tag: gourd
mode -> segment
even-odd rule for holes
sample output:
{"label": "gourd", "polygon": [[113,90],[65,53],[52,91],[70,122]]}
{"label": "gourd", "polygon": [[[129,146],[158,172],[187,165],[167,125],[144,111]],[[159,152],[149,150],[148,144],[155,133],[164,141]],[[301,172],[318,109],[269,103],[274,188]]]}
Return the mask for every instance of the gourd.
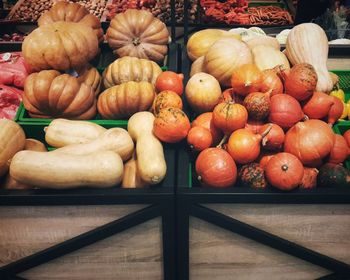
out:
{"label": "gourd", "polygon": [[7,173],[8,169],[8,162],[18,151],[22,150],[25,144],[25,134],[23,130],[20,125],[15,122],[11,120],[4,119],[0,119],[0,177]]}
{"label": "gourd", "polygon": [[266,188],[268,184],[266,179],[264,175],[264,170],[262,166],[258,163],[248,163],[250,164],[243,165],[240,169],[238,175],[239,180],[242,184],[244,186],[253,188],[262,189]]}
{"label": "gourd", "polygon": [[97,138],[88,143],[80,144],[74,144],[70,145],[57,149],[53,152],[70,154],[75,155],[83,155],[93,153],[100,151],[104,151],[108,150],[119,154],[123,161],[127,161],[132,155],[134,148],[134,144],[130,136],[126,130],[122,128],[112,128],[107,130]]}
{"label": "gourd", "polygon": [[132,81],[139,82],[144,81],[149,82],[154,86],[157,78],[162,72],[161,68],[154,62],[150,60],[133,57],[126,56],[116,60],[112,63],[104,70],[103,75],[103,83],[105,88],[107,88],[127,82]]}
{"label": "gourd", "polygon": [[326,163],[319,168],[319,172],[317,178],[317,186],[320,187],[350,187],[350,175],[349,170],[338,164],[330,163]]}
{"label": "gourd", "polygon": [[129,117],[135,113],[141,111],[149,110],[152,105],[153,101],[155,97],[155,91],[153,86],[151,83],[142,81],[143,82],[135,82],[131,81],[110,88],[101,93],[98,99],[97,107],[99,112],[103,118],[108,119],[116,119],[125,118]]}
{"label": "gourd", "polygon": [[189,58],[193,61],[206,54],[210,47],[218,40],[222,38],[231,38],[240,39],[240,35],[228,32],[224,30],[218,29],[205,29],[197,32],[192,35],[189,39],[187,45],[187,53]]}
{"label": "gourd", "polygon": [[47,69],[64,70],[79,68],[85,65],[96,56],[99,50],[98,45],[98,40],[92,28],[82,23],[77,23],[58,21],[50,24],[46,24],[39,27],[30,33],[23,41],[22,50],[23,56],[28,64],[31,66],[34,71],[38,71]]}
{"label": "gourd", "polygon": [[121,186],[123,188],[142,188],[147,186],[148,185],[144,182],[143,182],[140,176],[139,171],[137,165],[137,161],[136,154],[134,151],[132,158],[127,161],[124,166],[124,171],[123,178]]}
{"label": "gourd", "polygon": [[129,9],[122,13],[117,14],[111,21],[110,25],[107,30],[106,38],[110,47],[116,55],[120,57],[129,56],[148,59],[158,62],[163,62],[168,49],[167,45],[169,41],[169,33],[165,24],[157,18],[153,16],[151,12],[144,10]]}
{"label": "gourd", "polygon": [[216,41],[209,49],[205,56],[204,65],[206,72],[215,77],[220,83],[223,86],[229,87],[231,84],[231,80],[232,72],[238,67],[244,64],[248,64],[253,63],[253,57],[249,48],[245,43],[233,38],[224,38]]}
{"label": "gourd", "polygon": [[267,69],[271,69],[277,66],[281,65],[285,69],[290,69],[290,65],[288,60],[286,56],[282,52],[275,48],[270,46],[263,45],[259,45],[252,48],[252,53],[254,58],[254,62],[258,68],[262,71]]}
{"label": "gourd", "polygon": [[79,187],[95,187],[102,188],[115,186],[121,182],[123,174],[123,162],[121,158],[117,153],[110,151],[100,151],[85,155],[76,155],[53,152],[20,151],[12,159],[10,167],[10,175],[18,182],[36,187],[43,188],[65,189]]}
{"label": "gourd", "polygon": [[149,112],[138,112],[131,117],[128,122],[128,131],[134,141],[136,141],[136,150],[137,164],[141,179],[145,182],[152,185],[160,183],[166,175],[166,163],[164,155],[163,147],[160,141],[154,136],[152,132],[153,128],[153,123],[155,119],[154,115]]}
{"label": "gourd", "polygon": [[60,1],[53,5],[50,10],[41,15],[38,21],[38,26],[49,24],[59,21],[72,22],[78,22],[87,25],[93,29],[99,41],[99,42],[103,41],[103,31],[100,20],[94,15],[89,13],[89,11],[83,6],[77,3],[71,3],[64,1]]}
{"label": "gourd", "polygon": [[327,93],[331,91],[333,87],[333,83],[327,68],[328,50],[329,49],[327,36],[322,28],[316,24],[312,23],[303,23],[294,27],[290,32],[287,38],[286,47],[286,54],[288,58],[293,65],[300,63],[309,63],[315,68],[318,78],[316,89],[318,91]]}
{"label": "gourd", "polygon": [[68,145],[73,144],[81,144],[89,142],[96,139],[106,131],[105,128],[97,124],[91,122],[83,121],[71,120],[59,118],[60,119],[54,119],[48,126],[44,128],[45,134],[45,141],[53,147],[58,148]]}
{"label": "gourd", "polygon": [[88,64],[87,66],[77,71],[78,75],[77,79],[80,83],[84,83],[83,82],[88,85],[91,86],[96,96],[100,93],[100,92],[102,81],[101,75],[99,73],[97,69]]}
{"label": "gourd", "polygon": [[30,116],[41,118],[58,118],[60,117],[74,119],[90,119],[96,115],[96,103],[95,94],[91,86],[84,83],[80,83],[77,78],[54,70],[44,70],[37,73],[33,73],[26,78],[24,89],[23,104],[28,111]]}

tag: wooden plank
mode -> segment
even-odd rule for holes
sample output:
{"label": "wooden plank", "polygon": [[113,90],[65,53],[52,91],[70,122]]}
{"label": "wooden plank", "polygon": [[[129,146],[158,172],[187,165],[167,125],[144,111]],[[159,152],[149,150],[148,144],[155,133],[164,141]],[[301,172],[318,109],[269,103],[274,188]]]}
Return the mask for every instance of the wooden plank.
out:
{"label": "wooden plank", "polygon": [[237,204],[227,205],[229,204],[205,205],[217,211],[286,239],[321,253],[350,264],[350,205],[289,205]]}
{"label": "wooden plank", "polygon": [[42,206],[20,206],[0,207],[0,266],[7,264],[63,241],[117,219],[144,207],[144,205],[118,205],[114,206],[56,206],[52,207]]}
{"label": "wooden plank", "polygon": [[248,280],[254,279],[265,280],[274,280],[285,279],[292,280],[315,279],[322,276],[327,275],[329,271],[313,265],[246,238],[240,236],[195,218],[190,218],[190,279],[193,280],[225,280],[229,279]]}
{"label": "wooden plank", "polygon": [[68,279],[72,280],[89,279],[101,279],[108,280],[113,279],[124,280],[152,280],[163,279],[162,262],[161,218],[157,218],[135,227],[72,253],[27,271],[19,275],[27,279],[46,280]]}

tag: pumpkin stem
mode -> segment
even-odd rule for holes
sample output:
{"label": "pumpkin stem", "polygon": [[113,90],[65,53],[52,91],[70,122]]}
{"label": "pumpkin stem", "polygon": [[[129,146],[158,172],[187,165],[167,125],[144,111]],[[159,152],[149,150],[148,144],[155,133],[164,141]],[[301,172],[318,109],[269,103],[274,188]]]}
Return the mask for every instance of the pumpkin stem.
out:
{"label": "pumpkin stem", "polygon": [[281,167],[282,171],[287,171],[288,170],[288,166],[285,164],[284,163]]}
{"label": "pumpkin stem", "polygon": [[228,135],[224,135],[224,136],[220,142],[216,147],[218,148],[222,148],[222,145],[225,144],[228,138]]}
{"label": "pumpkin stem", "polygon": [[288,75],[288,71],[282,66],[284,65],[277,65],[277,66],[273,68],[276,72],[277,76],[282,80],[283,83],[285,81]]}
{"label": "pumpkin stem", "polygon": [[303,116],[302,121],[306,121],[310,119],[309,118],[308,116],[304,114],[304,118]]}
{"label": "pumpkin stem", "polygon": [[201,182],[202,178],[199,174],[197,178],[199,182],[200,180]]}
{"label": "pumpkin stem", "polygon": [[267,129],[266,130],[262,132],[261,137],[264,138],[269,133],[272,128],[273,124],[271,123],[269,123]]}
{"label": "pumpkin stem", "polygon": [[133,45],[136,46],[140,45],[141,41],[140,38],[136,37],[137,38],[133,38],[132,41]]}

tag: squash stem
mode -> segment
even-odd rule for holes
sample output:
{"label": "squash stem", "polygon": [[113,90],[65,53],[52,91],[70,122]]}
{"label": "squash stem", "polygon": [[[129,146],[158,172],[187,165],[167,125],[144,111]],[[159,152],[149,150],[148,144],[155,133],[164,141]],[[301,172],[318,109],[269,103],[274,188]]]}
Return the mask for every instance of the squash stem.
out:
{"label": "squash stem", "polygon": [[224,135],[224,136],[220,142],[216,147],[218,148],[222,148],[222,145],[226,143],[228,139],[228,135]]}

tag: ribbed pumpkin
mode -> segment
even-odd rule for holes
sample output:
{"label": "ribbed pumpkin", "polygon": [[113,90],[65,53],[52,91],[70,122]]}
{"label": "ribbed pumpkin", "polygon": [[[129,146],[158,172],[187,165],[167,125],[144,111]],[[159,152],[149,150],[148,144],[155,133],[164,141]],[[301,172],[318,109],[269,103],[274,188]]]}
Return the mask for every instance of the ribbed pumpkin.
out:
{"label": "ribbed pumpkin", "polygon": [[120,57],[129,56],[148,59],[159,62],[163,62],[168,49],[167,46],[169,39],[169,33],[165,24],[157,18],[153,16],[151,12],[144,10],[129,9],[122,13],[117,14],[112,20],[106,34],[106,38],[110,47],[113,49],[114,53]]}
{"label": "ribbed pumpkin", "polygon": [[229,87],[231,84],[231,77],[234,70],[241,65],[246,64],[253,63],[253,57],[249,48],[245,43],[233,38],[224,38],[216,41],[209,49],[205,56],[204,65],[206,72],[215,77],[220,83],[223,86]]}
{"label": "ribbed pumpkin", "polygon": [[87,66],[77,71],[79,76],[77,78],[79,82],[83,83],[83,82],[88,85],[91,86],[96,96],[100,93],[102,80],[101,77],[101,76],[96,68],[92,67],[91,65],[87,65]]}
{"label": "ribbed pumpkin", "polygon": [[138,82],[143,81],[149,82],[155,85],[156,79],[162,72],[161,68],[154,62],[147,59],[142,59],[135,57],[126,56],[116,60],[107,67],[103,73],[103,82],[105,89],[123,83],[130,81]]}
{"label": "ribbed pumpkin", "polygon": [[73,68],[80,68],[96,56],[98,52],[98,40],[92,28],[84,24],[80,23],[64,22],[60,21],[50,24],[46,24],[39,27],[29,34],[23,41],[22,50],[23,56],[30,66],[37,71],[48,69],[63,70],[67,70]]}
{"label": "ribbed pumpkin", "polygon": [[154,88],[152,84],[148,82],[135,82],[131,81],[126,83],[112,87],[106,90],[99,96],[97,105],[98,111],[104,119],[116,119],[127,118],[137,112],[141,111],[145,111],[149,110],[152,104],[155,97],[155,92]]}
{"label": "ribbed pumpkin", "polygon": [[38,25],[40,26],[53,23],[58,21],[73,22],[78,22],[86,25],[92,28],[96,34],[97,37],[100,42],[103,41],[103,30],[101,26],[100,20],[94,15],[89,13],[89,11],[83,6],[77,3],[72,3],[61,1],[53,5],[50,10],[44,13],[38,20]]}
{"label": "ribbed pumpkin", "polygon": [[0,119],[0,177],[7,173],[9,168],[8,164],[8,160],[12,158],[16,153],[24,148],[25,142],[25,134],[23,130],[20,125],[19,125],[13,121],[5,119]]}
{"label": "ribbed pumpkin", "polygon": [[32,117],[45,118],[57,118],[61,117],[71,119],[90,119],[96,115],[96,103],[95,94],[91,86],[84,83],[80,83],[77,78],[54,70],[44,70],[37,73],[33,73],[27,77],[25,84],[23,100],[24,106]]}

